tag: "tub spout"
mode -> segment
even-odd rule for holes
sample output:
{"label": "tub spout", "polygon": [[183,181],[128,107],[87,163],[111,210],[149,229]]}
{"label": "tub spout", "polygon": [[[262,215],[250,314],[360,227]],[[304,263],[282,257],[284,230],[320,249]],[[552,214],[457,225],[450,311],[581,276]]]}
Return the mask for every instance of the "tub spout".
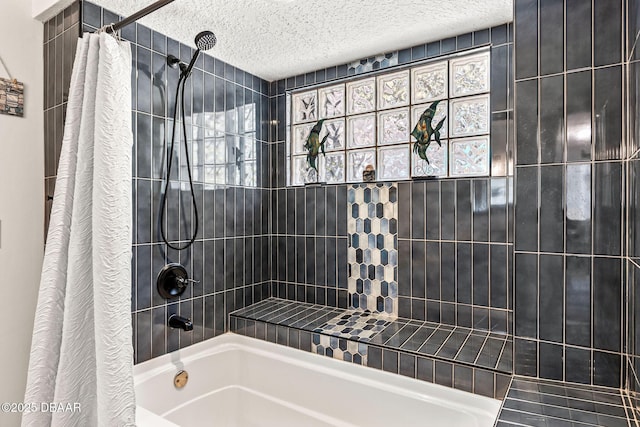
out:
{"label": "tub spout", "polygon": [[193,330],[193,324],[191,320],[187,318],[182,317],[175,314],[173,314],[169,317],[168,322],[169,326],[173,328],[179,328],[185,331],[189,331]]}

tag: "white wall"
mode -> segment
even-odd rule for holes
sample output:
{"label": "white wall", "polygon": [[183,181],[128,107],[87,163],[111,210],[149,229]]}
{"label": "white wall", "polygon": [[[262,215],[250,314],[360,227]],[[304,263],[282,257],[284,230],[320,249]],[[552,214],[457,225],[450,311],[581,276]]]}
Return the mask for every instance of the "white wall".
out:
{"label": "white wall", "polygon": [[32,16],[40,21],[45,22],[57,14],[71,4],[75,0],[32,0],[31,2]]}
{"label": "white wall", "polygon": [[[0,327],[0,365],[3,371],[0,388],[0,402],[22,402],[24,394],[33,323],[44,245],[43,233],[44,209],[43,74],[43,24],[32,18],[31,2],[22,0],[2,0],[2,22],[0,26],[0,54],[13,76],[25,84],[25,114],[23,118],[0,114],[0,212],[1,230],[0,253],[0,311],[3,321]],[[19,425],[20,416],[16,414],[7,414],[0,411],[0,427]],[[7,77],[5,71],[0,68],[0,77]]]}

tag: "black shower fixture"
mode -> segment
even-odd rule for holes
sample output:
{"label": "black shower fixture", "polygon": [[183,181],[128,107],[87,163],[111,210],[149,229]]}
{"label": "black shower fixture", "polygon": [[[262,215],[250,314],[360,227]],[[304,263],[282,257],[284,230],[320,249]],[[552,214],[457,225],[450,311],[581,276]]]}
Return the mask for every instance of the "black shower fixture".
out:
{"label": "black shower fixture", "polygon": [[185,78],[189,76],[194,65],[201,51],[205,51],[214,47],[217,43],[217,39],[214,33],[207,30],[208,31],[203,31],[197,34],[195,38],[195,43],[197,48],[188,65],[173,55],[168,55],[167,62],[172,68],[180,67],[181,72],[181,76]]}
{"label": "black shower fixture", "polygon": [[[195,38],[196,50],[188,65],[172,55],[167,56],[167,63],[173,68],[179,66],[181,71],[176,90],[172,129],[169,151],[167,157],[167,164],[164,188],[162,192],[158,224],[163,241],[169,247],[178,251],[187,249],[192,245],[196,238],[198,231],[198,208],[195,195],[189,155],[188,137],[185,114],[185,82],[189,78],[192,69],[201,51],[210,49],[214,47],[217,41],[216,37],[212,31],[201,31]],[[168,241],[164,225],[164,218],[169,188],[169,180],[173,163],[174,152],[178,111],[180,111],[181,123],[185,153],[186,167],[189,179],[189,184],[193,208],[194,208],[193,227],[191,234],[186,243],[181,245],[176,242],[172,243]],[[165,138],[165,150],[168,142]],[[169,227],[169,223],[165,226]],[[179,240],[187,240],[183,238]]]}
{"label": "black shower fixture", "polygon": [[214,33],[210,31],[206,30],[196,35],[195,39],[195,43],[198,49],[204,51],[211,49],[216,45],[217,39]]}
{"label": "black shower fixture", "polygon": [[190,283],[197,284],[201,281],[190,279],[186,270],[180,263],[171,263],[166,265],[165,265],[159,273],[156,280],[156,287],[159,294],[165,299],[171,299],[176,298],[183,294]]}

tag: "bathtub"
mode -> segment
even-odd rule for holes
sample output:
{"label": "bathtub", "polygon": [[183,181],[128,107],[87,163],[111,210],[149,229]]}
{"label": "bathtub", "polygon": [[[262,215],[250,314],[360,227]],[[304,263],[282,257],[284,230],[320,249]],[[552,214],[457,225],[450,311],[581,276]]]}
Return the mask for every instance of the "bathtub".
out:
{"label": "bathtub", "polygon": [[[500,401],[429,383],[424,382],[255,339],[233,334],[225,334],[137,365],[134,369],[137,406],[137,422],[139,427],[260,426],[296,427],[335,426],[347,427],[368,426],[492,427],[499,410]],[[183,389],[174,388],[173,377],[180,370],[188,371],[189,378]]]}

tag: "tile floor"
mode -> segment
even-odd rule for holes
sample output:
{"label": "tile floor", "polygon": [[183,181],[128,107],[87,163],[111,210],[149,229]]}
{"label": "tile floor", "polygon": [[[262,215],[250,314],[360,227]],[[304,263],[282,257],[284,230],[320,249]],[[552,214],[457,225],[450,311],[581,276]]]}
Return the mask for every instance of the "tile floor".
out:
{"label": "tile floor", "polygon": [[502,406],[500,414],[496,423],[496,427],[530,426],[535,427],[586,427],[591,426],[624,427],[636,426],[635,421],[627,421],[628,414],[632,417],[631,410],[625,403],[625,398],[619,390],[602,387],[572,384],[543,380],[519,377],[515,377],[512,382]]}

